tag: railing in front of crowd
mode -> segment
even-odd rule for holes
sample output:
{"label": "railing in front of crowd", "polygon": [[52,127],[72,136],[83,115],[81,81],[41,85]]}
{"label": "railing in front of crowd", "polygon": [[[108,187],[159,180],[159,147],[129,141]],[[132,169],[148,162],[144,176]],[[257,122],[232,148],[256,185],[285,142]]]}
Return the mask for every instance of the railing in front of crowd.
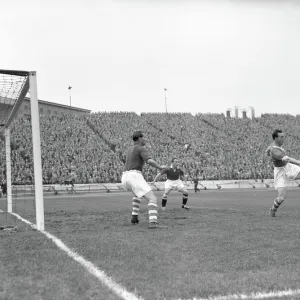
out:
{"label": "railing in front of crowd", "polygon": [[[96,183],[94,184],[48,184],[43,186],[44,195],[69,195],[76,194],[99,193],[107,193],[124,192],[124,190],[121,183]],[[197,188],[201,190],[210,190],[233,189],[252,189],[256,188],[261,189],[265,189],[274,188],[274,179],[257,180],[208,180],[199,182]],[[34,185],[14,185],[12,190],[13,195],[34,196]],[[156,182],[155,184],[149,183],[153,191],[164,191],[164,182]],[[300,187],[300,183],[295,180],[289,182],[288,187]],[[192,181],[188,181],[186,186],[188,190],[195,190],[195,185]]]}

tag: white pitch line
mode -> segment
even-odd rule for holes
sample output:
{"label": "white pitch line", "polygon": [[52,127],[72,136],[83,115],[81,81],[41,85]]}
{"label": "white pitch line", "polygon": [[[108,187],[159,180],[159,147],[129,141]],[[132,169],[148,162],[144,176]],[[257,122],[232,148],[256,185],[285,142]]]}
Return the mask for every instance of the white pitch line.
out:
{"label": "white pitch line", "polygon": [[[300,295],[300,289],[296,289],[298,290],[293,290],[275,291],[267,293],[260,293],[260,292],[248,294],[249,295],[243,294],[236,294],[225,296],[220,296],[205,298],[194,298],[188,300],[250,300],[255,299],[253,300],[260,299],[266,299],[275,297],[278,298],[289,296],[296,296]],[[183,299],[178,299],[181,300],[185,300]],[[184,299],[187,300],[189,299]]]}
{"label": "white pitch line", "polygon": [[[81,256],[74,251],[69,248],[60,240],[46,231],[39,231],[55,243],[60,249],[64,251],[72,258],[78,262],[83,266],[93,275],[97,278],[105,285],[123,299],[128,300],[143,300],[143,298],[137,296],[129,292],[123,287],[115,282],[102,271],[100,270],[90,262],[86,260]],[[247,295],[245,294],[234,294],[226,296],[220,296],[205,298],[179,299],[177,300],[237,300],[266,299],[270,298],[275,297],[279,298],[289,296],[295,296],[300,295],[300,289],[295,290],[290,290],[280,291],[265,293],[252,293]],[[29,225],[33,228],[37,230],[36,225],[25,219],[15,213],[10,213],[25,223]],[[0,208],[0,213],[3,212]]]}
{"label": "white pitch line", "polygon": [[[62,241],[46,231],[38,230],[48,238],[54,242],[58,248],[66,252],[68,255],[70,257],[86,268],[89,273],[93,275],[102,283],[120,297],[125,300],[142,300],[144,299],[136,295],[127,291],[124,287],[113,281],[111,277],[108,276],[102,271],[89,261],[85,259],[74,251],[67,247]],[[38,231],[36,225],[25,219],[24,219],[19,215],[15,213],[11,213],[11,214]]]}

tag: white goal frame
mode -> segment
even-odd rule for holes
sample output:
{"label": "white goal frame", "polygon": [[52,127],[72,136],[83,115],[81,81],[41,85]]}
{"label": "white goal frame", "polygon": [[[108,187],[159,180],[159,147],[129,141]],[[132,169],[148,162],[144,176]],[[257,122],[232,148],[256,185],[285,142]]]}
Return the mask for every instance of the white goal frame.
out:
{"label": "white goal frame", "polygon": [[28,91],[30,91],[32,136],[33,150],[34,176],[35,198],[36,224],[38,230],[45,230],[44,221],[44,210],[43,185],[41,155],[40,127],[39,116],[39,112],[37,90],[37,86],[36,71],[0,70],[0,74],[22,76],[26,78],[25,82],[18,96],[8,117],[5,122],[4,129],[5,127],[5,142],[6,164],[7,199],[7,212],[12,214],[12,194],[11,171],[11,159],[10,126],[14,118],[16,117],[18,110]]}

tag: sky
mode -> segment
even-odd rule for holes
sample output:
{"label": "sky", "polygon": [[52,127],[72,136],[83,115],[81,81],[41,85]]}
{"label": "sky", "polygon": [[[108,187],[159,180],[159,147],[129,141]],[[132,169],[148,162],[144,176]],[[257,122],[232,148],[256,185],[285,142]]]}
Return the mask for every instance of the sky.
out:
{"label": "sky", "polygon": [[1,2],[0,35],[1,40],[0,55],[0,69],[27,70],[37,71],[38,99],[70,105],[70,95],[72,106],[98,111],[170,112],[213,113],[224,113],[238,105],[240,111],[246,110],[250,116],[250,107],[254,107],[257,116],[263,113],[281,113],[300,114],[300,1],[293,0],[114,0],[12,0]]}

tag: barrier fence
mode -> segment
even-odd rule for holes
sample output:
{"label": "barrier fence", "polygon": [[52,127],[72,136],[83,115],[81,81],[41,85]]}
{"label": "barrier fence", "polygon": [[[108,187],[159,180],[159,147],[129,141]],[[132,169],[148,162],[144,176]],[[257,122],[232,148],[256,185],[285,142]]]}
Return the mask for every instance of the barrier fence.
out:
{"label": "barrier fence", "polygon": [[[98,184],[63,184],[43,185],[43,191],[45,195],[49,194],[53,195],[68,194],[91,193],[101,193],[124,192],[124,190],[121,183],[102,183]],[[246,180],[242,180],[206,181],[202,181],[198,183],[198,189],[203,190],[232,189],[255,189],[253,188],[266,189],[273,188],[273,179],[265,179],[264,181]],[[12,191],[14,195],[19,194],[31,196],[35,195],[34,194],[34,185],[14,185]],[[164,182],[156,182],[155,184],[149,183],[153,191],[164,191]],[[287,187],[300,187],[300,183],[296,181],[290,181]],[[187,190],[194,190],[194,182],[187,182]]]}

